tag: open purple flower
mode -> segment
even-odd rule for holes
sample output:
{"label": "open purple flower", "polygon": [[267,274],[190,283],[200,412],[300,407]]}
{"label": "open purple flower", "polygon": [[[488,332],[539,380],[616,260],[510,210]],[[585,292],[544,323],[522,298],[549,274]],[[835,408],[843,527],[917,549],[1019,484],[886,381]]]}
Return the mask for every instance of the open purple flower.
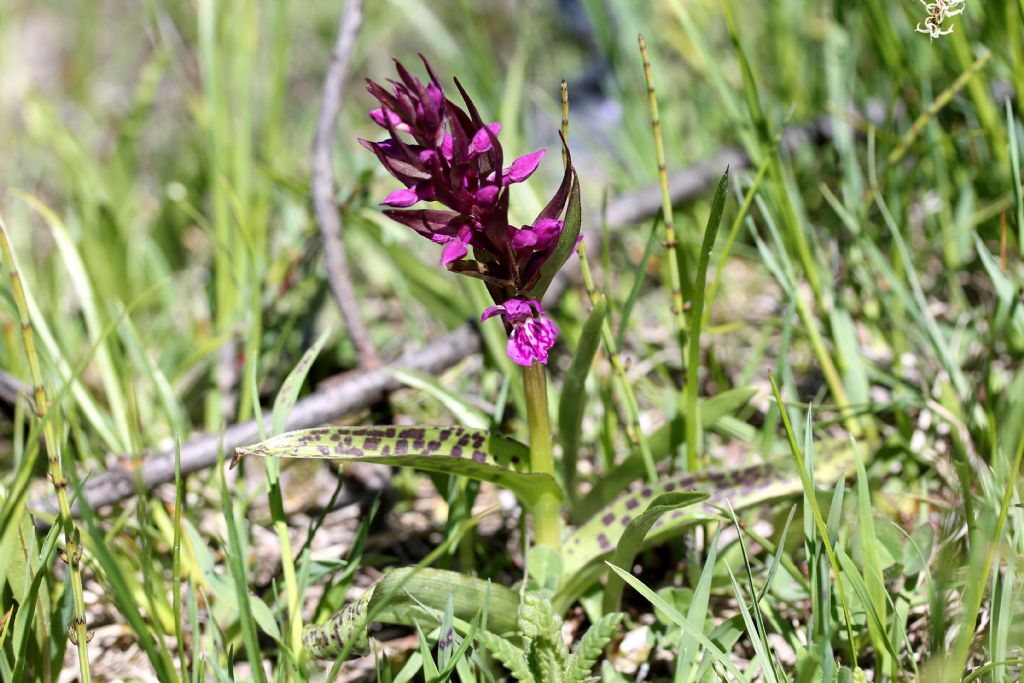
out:
{"label": "open purple flower", "polygon": [[[511,186],[524,181],[535,172],[545,153],[544,149],[521,156],[506,166],[504,152],[499,140],[501,123],[485,121],[457,79],[455,83],[466,108],[449,100],[429,64],[423,59],[429,79],[425,84],[396,61],[399,80],[389,80],[390,89],[368,80],[368,89],[381,105],[369,113],[372,120],[388,132],[388,137],[378,142],[360,140],[361,144],[375,154],[385,168],[404,186],[384,198],[385,214],[443,247],[441,262],[448,270],[484,280],[498,307],[485,311],[486,318],[502,311],[510,332],[509,355],[518,363],[547,362],[547,352],[557,336],[557,328],[545,317],[538,301],[556,271],[571,254],[579,235],[579,189],[570,160],[558,190],[533,224],[517,228],[508,223]],[[411,208],[422,201],[435,202],[445,208]],[[567,219],[575,207],[574,220]]]}
{"label": "open purple flower", "polygon": [[513,298],[500,305],[491,306],[481,314],[481,322],[500,314],[510,331],[507,352],[510,358],[519,365],[528,367],[535,361],[545,365],[548,360],[548,352],[557,338],[558,330],[554,322],[545,316],[543,308],[538,301]]}

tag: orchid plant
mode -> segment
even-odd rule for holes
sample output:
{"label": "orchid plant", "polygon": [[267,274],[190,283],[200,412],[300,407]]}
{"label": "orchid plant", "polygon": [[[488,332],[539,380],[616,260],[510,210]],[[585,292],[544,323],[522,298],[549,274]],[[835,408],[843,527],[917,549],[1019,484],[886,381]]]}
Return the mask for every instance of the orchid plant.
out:
{"label": "orchid plant", "polygon": [[[799,479],[779,476],[779,464],[724,472],[686,472],[629,486],[646,470],[639,453],[627,457],[584,497],[577,494],[573,472],[556,473],[545,367],[560,332],[540,303],[551,281],[580,244],[581,207],[579,183],[562,130],[564,173],[558,188],[530,225],[510,225],[509,210],[513,186],[530,178],[545,155],[544,149],[528,153],[507,164],[499,137],[502,124],[485,120],[458,80],[454,80],[463,104],[450,99],[425,58],[426,82],[399,63],[390,88],[368,80],[368,90],[380,104],[369,117],[387,133],[382,141],[359,140],[402,186],[383,198],[384,214],[442,247],[439,261],[448,271],[483,280],[494,302],[480,313],[481,322],[499,316],[508,335],[507,355],[522,368],[529,446],[490,431],[460,426],[415,426],[327,427],[283,434],[240,450],[236,454],[383,463],[490,482],[513,492],[532,519],[533,535],[522,593],[478,579],[445,570],[405,568],[393,571],[325,623],[307,627],[303,642],[312,656],[335,659],[366,646],[366,627],[372,620],[412,624],[433,623],[483,647],[504,664],[517,680],[584,680],[622,617],[618,609],[624,583],[619,573],[607,573],[608,565],[629,568],[640,549],[672,536],[702,520],[722,519],[718,505],[727,499],[736,508],[800,491]],[[607,574],[603,599],[590,631],[570,653],[560,637],[561,613]],[[572,368],[576,387],[586,379],[601,334],[607,332],[606,301],[598,300],[585,326]],[[707,426],[743,407],[753,392],[727,392],[701,403],[701,420]],[[648,437],[654,458],[666,458],[675,448],[667,429]],[[582,391],[563,390],[559,414],[581,414]],[[708,231],[713,237],[726,195],[724,178],[716,194]],[[563,420],[561,443],[579,442],[580,420]],[[815,465],[819,475],[828,473],[828,460]],[[566,532],[565,518],[579,523]]]}

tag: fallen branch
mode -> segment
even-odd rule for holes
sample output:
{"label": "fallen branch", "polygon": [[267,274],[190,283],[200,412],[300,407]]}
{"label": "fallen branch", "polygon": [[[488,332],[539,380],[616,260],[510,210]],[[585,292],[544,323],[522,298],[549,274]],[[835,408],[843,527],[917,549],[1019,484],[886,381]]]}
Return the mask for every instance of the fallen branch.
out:
{"label": "fallen branch", "polygon": [[[316,390],[296,403],[286,424],[286,430],[304,429],[328,423],[356,410],[370,406],[402,385],[384,367],[366,370],[358,369],[340,376],[333,381],[321,383]],[[146,490],[175,480],[175,452],[173,448],[145,457],[140,471],[134,471],[130,466],[118,465],[106,472],[93,476],[83,485],[80,494],[91,508],[112,504],[136,494],[136,477]],[[475,324],[466,324],[425,347],[403,355],[393,363],[393,367],[416,370],[430,374],[440,373],[481,350],[481,341]],[[182,445],[180,453],[182,475],[209,468],[216,463],[219,451],[225,453],[229,459],[235,448],[259,441],[259,428],[255,420],[229,426],[222,434],[208,434],[196,436]],[[49,499],[31,507],[52,513],[56,510],[56,501]],[[73,512],[78,516],[78,506],[74,505]],[[269,415],[264,424],[269,429]]]}
{"label": "fallen branch", "polygon": [[311,188],[314,210],[323,243],[328,280],[343,317],[348,333],[356,348],[361,368],[371,368],[379,365],[379,356],[360,312],[343,243],[341,218],[334,200],[335,190],[331,159],[335,128],[342,103],[342,95],[352,54],[362,21],[362,0],[347,0],[340,20],[337,39],[324,80],[320,112],[312,147],[311,176]]}

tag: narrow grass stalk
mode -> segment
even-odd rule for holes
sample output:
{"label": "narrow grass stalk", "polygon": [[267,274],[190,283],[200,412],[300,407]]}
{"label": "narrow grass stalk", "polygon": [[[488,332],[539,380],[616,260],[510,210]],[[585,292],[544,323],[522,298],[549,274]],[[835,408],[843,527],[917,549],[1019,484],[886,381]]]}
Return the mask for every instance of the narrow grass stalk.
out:
{"label": "narrow grass stalk", "polygon": [[725,264],[731,251],[740,228],[744,221],[759,189],[769,165],[766,158],[759,167],[727,235],[725,243],[717,260],[715,276],[706,296],[706,308],[704,323],[708,322],[712,305],[719,289],[725,268]]}
{"label": "narrow grass stalk", "polygon": [[[1024,457],[1024,439],[1018,445],[1002,498],[995,528],[990,539],[980,571],[967,585],[964,598],[965,606],[960,631],[953,646],[951,660],[945,668],[948,680],[955,680],[958,672],[963,671],[966,665],[975,631],[975,626],[996,554],[1003,541],[1001,536],[1017,484],[1017,480]],[[975,546],[980,539],[976,537],[971,540]]]}
{"label": "narrow grass stalk", "polygon": [[180,458],[180,442],[175,443],[175,502],[173,523],[172,550],[172,606],[174,615],[175,635],[177,643],[181,680],[187,680],[188,675],[187,658],[187,647],[184,637],[181,587],[182,583],[181,550],[182,538],[182,516],[184,500],[184,486],[182,476]]}
{"label": "narrow grass stalk", "polygon": [[987,50],[979,57],[948,87],[939,94],[925,111],[916,118],[909,129],[902,137],[898,145],[889,155],[886,160],[887,164],[892,165],[897,163],[903,158],[914,142],[924,130],[926,126],[968,83],[988,62],[993,54]]}
{"label": "narrow grass stalk", "polygon": [[[616,384],[624,400],[625,410],[624,429],[632,450],[640,454],[648,481],[654,481],[657,475],[649,443],[639,423],[639,405],[632,387],[627,378],[619,347],[612,330],[611,324],[606,316],[601,328],[602,339],[610,360]],[[596,287],[587,257],[585,240],[582,236],[576,249],[589,302],[593,307],[604,296]],[[562,133],[567,145],[569,138],[569,104],[567,86],[563,80],[561,89],[562,105]],[[563,162],[568,161],[563,150]]]}
{"label": "narrow grass stalk", "polygon": [[706,275],[711,253],[718,231],[728,188],[728,170],[718,183],[699,256],[693,291],[693,305],[690,312],[690,328],[692,332],[689,342],[686,380],[683,403],[686,408],[686,427],[687,467],[689,471],[697,471],[699,467],[698,455],[701,427],[698,399],[698,372],[700,361],[700,335],[702,329],[706,287]]}
{"label": "narrow grass stalk", "polygon": [[0,217],[0,251],[7,267],[22,332],[22,339],[34,386],[35,414],[43,423],[50,479],[55,490],[60,512],[60,520],[65,540],[65,549],[62,557],[70,567],[73,617],[67,628],[67,636],[77,648],[81,683],[88,683],[91,679],[87,645],[91,635],[87,629],[81,569],[82,547],[79,543],[79,533],[74,524],[67,489],[70,481],[64,475],[60,450],[61,444],[55,420],[47,419],[49,407],[38,356],[36,350],[33,330],[22,282],[16,263],[6,225]]}
{"label": "narrow grass stalk", "polygon": [[[523,378],[526,397],[531,467],[532,473],[542,473],[555,476],[549,413],[548,409],[546,373],[543,365],[534,362],[531,366],[523,368]],[[533,511],[534,525],[537,545],[559,549],[561,541],[561,510],[560,501],[553,495],[547,494],[539,497]]]}
{"label": "narrow grass stalk", "polygon": [[663,245],[666,249],[668,260],[672,302],[672,312],[676,327],[681,353],[685,353],[684,349],[687,330],[682,289],[682,280],[677,251],[677,242],[674,222],[672,201],[669,192],[665,151],[652,68],[645,39],[641,34],[638,38],[646,83],[651,124],[653,133],[662,199],[662,210],[665,239]]}
{"label": "narrow grass stalk", "polygon": [[[646,476],[649,481],[654,481],[657,476],[649,443],[639,423],[639,404],[632,386],[627,379],[625,366],[620,350],[614,338],[610,323],[606,317],[601,330],[603,342],[608,354],[616,384],[624,400],[625,413],[623,426],[628,440],[633,450],[639,453],[644,463]],[[589,301],[593,305],[604,295],[598,291],[593,280],[586,254],[585,243],[581,240],[577,250],[580,260],[582,274]]]}
{"label": "narrow grass stalk", "polygon": [[856,642],[852,628],[848,603],[840,569],[827,529],[816,500],[814,485],[809,476],[784,402],[774,376],[769,374],[769,379],[784,427],[792,455],[796,463],[798,473],[813,514],[813,518],[835,576],[837,590],[842,604],[849,643],[849,661],[854,665],[857,661]]}

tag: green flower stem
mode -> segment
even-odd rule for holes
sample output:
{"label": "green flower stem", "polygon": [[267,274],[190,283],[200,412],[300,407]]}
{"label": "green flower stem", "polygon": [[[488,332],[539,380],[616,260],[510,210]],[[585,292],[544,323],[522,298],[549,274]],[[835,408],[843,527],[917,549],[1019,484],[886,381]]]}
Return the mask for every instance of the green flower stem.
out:
{"label": "green flower stem", "polygon": [[[546,375],[544,366],[534,362],[532,365],[523,369],[523,377],[527,408],[531,469],[535,473],[545,473],[554,477],[555,473],[547,395]],[[559,551],[561,544],[561,508],[560,501],[556,495],[549,493],[540,496],[532,510],[536,544],[553,548]]]}

